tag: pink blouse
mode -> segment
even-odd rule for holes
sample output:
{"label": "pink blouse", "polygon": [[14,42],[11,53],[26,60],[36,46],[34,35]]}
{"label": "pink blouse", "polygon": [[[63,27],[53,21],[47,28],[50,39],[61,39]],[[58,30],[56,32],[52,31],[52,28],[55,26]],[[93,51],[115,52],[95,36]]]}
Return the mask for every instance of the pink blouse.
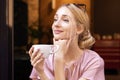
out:
{"label": "pink blouse", "polygon": [[[105,80],[104,71],[104,62],[102,58],[95,52],[91,50],[86,49],[85,51],[84,49],[84,53],[81,58],[77,60],[72,62],[69,66],[65,66],[65,71],[67,72],[66,74],[67,80],[79,80],[81,78],[85,78],[89,80]],[[54,56],[52,53],[45,61],[44,70],[45,68],[45,73],[50,80],[55,80],[54,77],[54,65],[53,67],[54,63]],[[30,78],[37,78],[39,80],[40,78],[38,76],[37,71],[33,68],[32,72],[31,73]],[[71,73],[70,67],[73,66],[74,66],[74,68],[72,72]]]}

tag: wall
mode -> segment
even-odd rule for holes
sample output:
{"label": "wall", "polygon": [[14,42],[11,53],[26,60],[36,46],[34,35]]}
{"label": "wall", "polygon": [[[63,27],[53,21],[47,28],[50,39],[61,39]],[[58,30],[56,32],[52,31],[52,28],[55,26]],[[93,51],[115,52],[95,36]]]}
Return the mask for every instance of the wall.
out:
{"label": "wall", "polygon": [[[30,2],[29,0],[29,5],[32,3],[34,6],[30,6],[32,7],[29,6],[29,22],[30,25],[32,21],[33,22],[32,20],[37,20],[37,17],[40,17],[40,25],[43,27],[51,27],[52,21],[53,23],[53,18],[54,14],[59,6],[65,3],[85,3],[87,6],[87,10],[90,17],[91,17],[91,2],[90,1],[92,0],[68,0],[70,1],[66,0],[56,0],[56,8],[54,9],[52,9],[52,0],[47,0],[47,3],[46,0],[39,0],[41,1],[37,4],[38,1],[36,0],[31,0]],[[39,4],[39,10],[40,10],[39,14],[37,14],[38,12],[37,13],[38,7]],[[37,15],[32,15],[35,14]]]}
{"label": "wall", "polygon": [[[53,20],[53,16],[54,16],[54,14],[59,6],[61,6],[62,4],[65,4],[65,3],[83,3],[87,5],[87,9],[90,18],[91,17],[91,0],[69,0],[69,1],[68,0],[56,0],[56,8],[53,11],[51,10],[51,12],[49,13],[49,15],[44,16],[44,14],[46,14],[45,12],[46,12],[46,11],[48,7],[46,7],[47,5],[46,4],[48,3],[44,0],[41,1],[43,3],[41,4],[41,17],[42,17],[42,19],[44,21],[43,24],[47,24],[48,23],[48,25],[50,28],[51,25]],[[48,20],[49,22],[47,22]],[[45,23],[46,21],[47,23]],[[48,2],[50,2],[48,1]],[[46,2],[46,3],[45,2]],[[45,5],[46,5],[46,6]],[[46,8],[45,7],[46,7]],[[49,8],[50,8],[50,7]],[[44,20],[45,20],[45,21]]]}
{"label": "wall", "polygon": [[13,6],[13,0],[8,0],[7,4],[8,3],[6,6],[7,11],[6,9],[7,14],[6,12],[6,20],[7,18],[6,22],[7,20],[7,25],[10,25],[8,26],[12,28],[13,26],[13,14],[14,16],[13,12],[13,8],[14,4]]}
{"label": "wall", "polygon": [[66,0],[57,0],[59,1],[56,0],[57,9],[60,5],[67,3],[83,3],[87,5],[87,10],[90,17],[91,17],[91,0],[68,0],[70,1]]}
{"label": "wall", "polygon": [[11,50],[12,46],[10,44],[11,42],[9,38],[12,37],[8,35],[10,34],[9,31],[10,27],[6,26],[6,9],[5,11],[6,7],[6,0],[0,0],[0,80],[12,80],[12,60],[11,62],[12,58],[11,56],[12,56]]}
{"label": "wall", "polygon": [[120,33],[120,0],[94,0],[94,31],[95,33],[99,33],[101,35],[109,35],[109,34],[111,35],[115,33]]}

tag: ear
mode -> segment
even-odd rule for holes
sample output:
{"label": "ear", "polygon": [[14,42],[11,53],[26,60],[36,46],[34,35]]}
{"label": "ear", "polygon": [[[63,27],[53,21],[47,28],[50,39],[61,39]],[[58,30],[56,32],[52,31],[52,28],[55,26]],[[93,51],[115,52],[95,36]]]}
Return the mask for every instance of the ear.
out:
{"label": "ear", "polygon": [[77,33],[78,35],[82,33],[84,30],[84,29],[83,25],[78,25],[77,28]]}

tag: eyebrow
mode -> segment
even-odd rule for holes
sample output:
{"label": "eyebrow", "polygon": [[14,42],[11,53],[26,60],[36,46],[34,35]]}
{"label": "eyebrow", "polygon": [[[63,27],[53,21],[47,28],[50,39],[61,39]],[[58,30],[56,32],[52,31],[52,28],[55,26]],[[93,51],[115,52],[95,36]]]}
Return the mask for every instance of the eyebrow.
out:
{"label": "eyebrow", "polygon": [[[70,17],[68,15],[64,14],[61,16],[66,17]],[[58,14],[55,14],[55,16],[58,16]]]}

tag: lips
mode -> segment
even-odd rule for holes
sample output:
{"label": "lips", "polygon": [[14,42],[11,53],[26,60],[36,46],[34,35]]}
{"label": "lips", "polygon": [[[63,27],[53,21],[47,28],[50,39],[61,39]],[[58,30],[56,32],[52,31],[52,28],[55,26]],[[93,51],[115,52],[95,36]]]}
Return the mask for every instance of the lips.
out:
{"label": "lips", "polygon": [[63,32],[62,30],[54,30],[54,31],[55,34],[59,34]]}

